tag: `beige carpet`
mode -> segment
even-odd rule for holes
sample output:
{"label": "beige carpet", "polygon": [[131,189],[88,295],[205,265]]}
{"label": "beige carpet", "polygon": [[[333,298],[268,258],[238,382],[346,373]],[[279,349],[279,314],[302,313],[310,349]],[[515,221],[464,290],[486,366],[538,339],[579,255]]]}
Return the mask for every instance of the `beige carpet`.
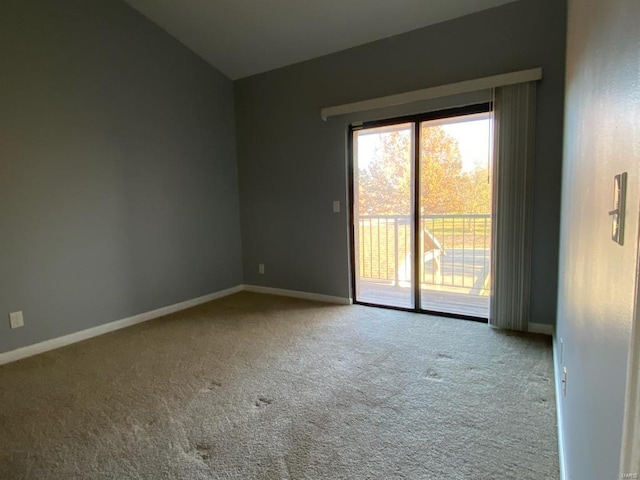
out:
{"label": "beige carpet", "polygon": [[0,367],[0,479],[558,479],[556,424],[550,339],[496,332],[483,324],[359,306],[337,306],[256,294],[243,293],[35,357]]}

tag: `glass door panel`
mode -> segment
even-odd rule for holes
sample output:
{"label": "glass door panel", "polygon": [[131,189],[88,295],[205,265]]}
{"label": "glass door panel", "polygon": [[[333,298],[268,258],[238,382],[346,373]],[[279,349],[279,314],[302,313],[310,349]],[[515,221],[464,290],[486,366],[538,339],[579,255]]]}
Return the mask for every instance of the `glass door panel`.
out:
{"label": "glass door panel", "polygon": [[370,304],[415,309],[413,245],[414,233],[413,218],[414,192],[414,122],[360,129],[353,132],[353,217],[355,297],[357,302]]}
{"label": "glass door panel", "polygon": [[491,209],[491,114],[487,112],[420,122],[419,178],[419,229],[420,309],[473,317],[489,318],[489,292]]}

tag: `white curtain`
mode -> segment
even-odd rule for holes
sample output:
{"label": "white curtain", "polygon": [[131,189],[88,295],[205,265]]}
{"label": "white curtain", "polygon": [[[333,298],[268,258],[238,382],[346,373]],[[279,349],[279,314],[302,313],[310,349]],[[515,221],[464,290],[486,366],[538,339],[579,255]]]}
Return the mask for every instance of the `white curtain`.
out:
{"label": "white curtain", "polygon": [[527,82],[495,89],[494,106],[493,210],[492,229],[491,291],[489,324],[497,328],[524,331],[528,330],[530,298],[533,163],[534,159],[536,82]]}

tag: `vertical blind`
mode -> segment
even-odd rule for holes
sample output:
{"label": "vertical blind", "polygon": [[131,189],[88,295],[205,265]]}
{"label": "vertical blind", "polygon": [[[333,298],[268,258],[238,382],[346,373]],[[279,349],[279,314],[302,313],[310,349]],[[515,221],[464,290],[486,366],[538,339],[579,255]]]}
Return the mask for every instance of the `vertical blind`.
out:
{"label": "vertical blind", "polygon": [[536,85],[534,81],[496,88],[494,96],[494,120],[493,201],[491,281],[490,313],[489,324],[497,328],[524,331],[528,330],[530,303],[532,211],[533,165],[534,160]]}

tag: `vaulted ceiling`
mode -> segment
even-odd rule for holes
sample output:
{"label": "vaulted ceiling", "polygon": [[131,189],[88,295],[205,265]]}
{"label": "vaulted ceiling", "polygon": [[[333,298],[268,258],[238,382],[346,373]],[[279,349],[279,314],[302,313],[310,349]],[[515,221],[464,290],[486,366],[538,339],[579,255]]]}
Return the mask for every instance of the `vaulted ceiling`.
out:
{"label": "vaulted ceiling", "polygon": [[324,55],[511,2],[516,0],[124,0],[232,79],[237,79]]}

